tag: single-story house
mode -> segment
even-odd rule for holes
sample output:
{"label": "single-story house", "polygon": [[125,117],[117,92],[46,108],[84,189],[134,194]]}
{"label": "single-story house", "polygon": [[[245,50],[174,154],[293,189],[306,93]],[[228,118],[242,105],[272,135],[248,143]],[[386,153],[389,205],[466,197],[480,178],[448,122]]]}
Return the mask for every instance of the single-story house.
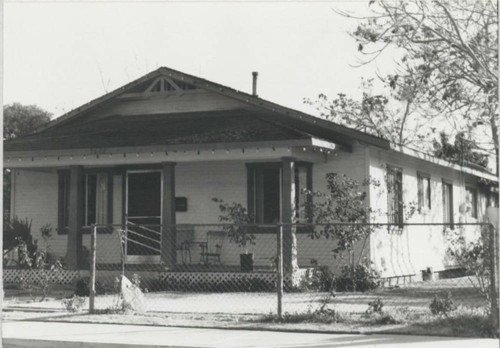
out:
{"label": "single-story house", "polygon": [[[32,134],[4,142],[4,167],[12,169],[11,215],[32,220],[32,234],[41,248],[46,248],[54,255],[64,257],[67,268],[78,269],[82,264],[82,246],[89,246],[89,232],[91,224],[150,226],[136,229],[132,232],[143,236],[144,248],[128,246],[126,263],[160,264],[171,270],[186,261],[179,251],[180,229],[160,228],[155,230],[152,226],[193,225],[191,241],[204,241],[211,228],[202,225],[219,223],[220,210],[213,198],[240,203],[262,224],[293,222],[305,188],[326,192],[326,173],[342,173],[359,181],[371,177],[379,180],[382,185],[368,189],[366,203],[382,212],[376,222],[403,222],[405,204],[416,203],[420,209],[406,222],[456,223],[482,221],[487,206],[497,205],[497,177],[484,169],[459,166],[418,151],[394,145],[384,139],[345,127],[262,99],[256,93],[256,74],[254,74],[254,92],[250,94],[172,69],[162,67],[52,121]],[[428,267],[438,271],[453,266],[445,255],[446,237],[442,226],[412,226],[391,234],[386,229],[371,235],[362,252],[385,277],[413,275]],[[335,268],[335,260],[332,256],[333,241],[314,239],[291,228],[284,228],[284,262],[287,269],[310,266],[312,258]],[[98,235],[98,261],[118,264],[120,260],[120,245],[116,227]],[[276,235],[268,233],[258,237],[252,248],[256,266],[267,264],[276,253]],[[239,265],[240,248],[235,244],[225,243],[218,262],[225,265]],[[54,227],[54,235],[45,241],[40,234],[40,228],[48,224]],[[157,246],[152,248],[148,240],[156,238]],[[194,255],[190,262],[199,262]]]}

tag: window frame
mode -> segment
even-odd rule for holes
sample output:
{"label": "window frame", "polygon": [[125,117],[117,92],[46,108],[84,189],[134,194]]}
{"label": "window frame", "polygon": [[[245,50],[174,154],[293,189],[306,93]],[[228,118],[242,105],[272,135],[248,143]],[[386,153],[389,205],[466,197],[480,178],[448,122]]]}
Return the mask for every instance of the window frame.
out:
{"label": "window frame", "polygon": [[[279,221],[281,221],[282,205],[282,200],[283,162],[253,162],[249,163],[246,163],[247,171],[247,210],[248,214],[254,217],[254,223],[264,223],[260,222],[256,212],[258,211],[257,203],[258,205],[257,196],[258,184],[256,178],[256,170],[269,169],[279,169],[279,176],[280,214]],[[300,193],[295,182],[297,175],[297,168],[306,168],[306,187],[308,190],[312,190],[312,169],[313,163],[304,161],[294,161],[294,169],[295,197],[292,197],[294,205],[296,205],[297,200]],[[312,209],[306,209],[306,220],[308,223],[312,222]],[[307,206],[310,207],[312,203],[312,197],[307,195]],[[299,207],[295,206],[295,212],[293,214],[293,219],[295,220],[297,216]]]}
{"label": "window frame", "polygon": [[[453,181],[448,179],[443,178],[442,181],[442,187],[443,209],[443,224],[445,225],[449,225],[451,229],[454,229],[454,204]],[[446,217],[446,204],[445,198],[446,200],[445,193],[445,185],[449,185],[450,189],[449,197],[450,205],[448,208],[448,212],[450,217],[450,221],[446,221],[445,217]]]}
{"label": "window frame", "polygon": [[68,234],[69,220],[69,207],[70,185],[70,170],[58,170],[58,221],[57,234],[62,235]]}
{"label": "window frame", "polygon": [[[388,224],[394,224],[402,228],[404,223],[404,206],[403,183],[403,168],[389,164],[386,165],[387,175],[386,181],[387,191],[387,206]],[[394,183],[398,184],[397,177],[400,176],[398,191],[398,200],[394,206],[397,207],[395,211],[392,211],[392,202],[396,197],[392,198],[392,193],[390,183],[390,176],[393,172],[396,174]]]}
{"label": "window frame", "polygon": [[[417,175],[418,197],[418,203],[419,209],[423,210],[421,209],[431,210],[432,206],[432,196],[431,179],[431,175],[427,173],[423,172],[417,171]],[[423,186],[424,180],[428,180],[428,188],[427,192],[428,202],[424,202],[425,195],[423,190],[424,186],[424,184]]]}
{"label": "window frame", "polygon": [[468,191],[472,194],[472,198],[471,207],[472,208],[471,217],[475,219],[478,219],[478,191],[477,187],[470,185],[465,185],[466,196]]}

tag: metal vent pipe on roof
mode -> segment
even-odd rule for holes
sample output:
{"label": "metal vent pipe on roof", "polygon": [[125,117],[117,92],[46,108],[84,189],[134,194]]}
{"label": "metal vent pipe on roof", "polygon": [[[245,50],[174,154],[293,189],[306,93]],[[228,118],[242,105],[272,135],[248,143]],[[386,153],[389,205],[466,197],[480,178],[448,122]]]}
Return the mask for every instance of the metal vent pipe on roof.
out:
{"label": "metal vent pipe on roof", "polygon": [[252,72],[253,78],[253,82],[252,95],[257,97],[257,82],[258,72],[254,72],[256,71]]}

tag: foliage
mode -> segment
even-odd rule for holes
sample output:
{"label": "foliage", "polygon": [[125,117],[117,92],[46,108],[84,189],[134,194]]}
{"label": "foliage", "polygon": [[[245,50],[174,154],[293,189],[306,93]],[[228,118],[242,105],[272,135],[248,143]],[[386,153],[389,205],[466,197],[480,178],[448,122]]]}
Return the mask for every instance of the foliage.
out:
{"label": "foliage", "polygon": [[370,314],[373,313],[382,314],[384,305],[381,299],[380,298],[376,298],[378,299],[369,302],[368,304],[368,308],[366,312]]}
{"label": "foliage", "polygon": [[231,242],[235,243],[241,247],[245,247],[249,244],[255,244],[255,237],[254,233],[258,227],[254,226],[247,226],[254,224],[255,218],[250,215],[245,207],[239,203],[231,202],[233,203],[225,203],[222,199],[212,198],[213,201],[219,204],[219,209],[221,213],[219,217],[219,222],[230,224],[222,227],[222,228],[227,234]]}
{"label": "foliage", "polygon": [[448,238],[448,245],[447,253],[460,267],[464,268],[467,274],[470,282],[474,287],[478,289],[485,299],[489,302],[490,300],[489,280],[490,270],[490,260],[492,256],[489,247],[489,226],[482,226],[481,237],[472,241],[468,241],[464,238],[462,230],[458,229],[455,233],[449,230],[445,231]]}
{"label": "foliage", "polygon": [[35,105],[23,105],[19,103],[14,103],[4,106],[4,129],[3,134],[4,140],[8,140],[31,133],[38,128],[49,122],[52,114]]}
{"label": "foliage", "polygon": [[363,80],[361,87],[363,92],[360,100],[351,98],[343,93],[339,93],[336,98],[330,99],[324,94],[319,94],[316,100],[305,99],[304,103],[314,106],[319,112],[321,117],[336,123],[386,139],[393,143],[401,145],[409,145],[419,143],[430,135],[431,129],[418,112],[413,102],[415,92],[409,87],[396,91],[386,83],[385,89],[378,93],[373,93],[373,79]]}
{"label": "foliage", "polygon": [[[81,277],[75,280],[75,291],[74,295],[79,296],[88,297],[90,294],[90,277]],[[101,295],[108,294],[116,292],[114,288],[108,287],[103,284],[98,280],[95,281],[95,287],[96,295]]]}
{"label": "foliage", "polygon": [[355,291],[359,291],[363,292],[374,289],[380,286],[381,282],[380,279],[380,275],[366,257],[363,261],[356,265],[347,265],[343,266],[340,276],[335,280],[335,290],[339,292]]}
{"label": "foliage", "polygon": [[40,228],[40,232],[42,237],[45,241],[48,241],[52,236],[53,228],[50,223],[44,225]]}
{"label": "foliage", "polygon": [[394,90],[400,90],[410,87],[414,92],[413,103],[418,105],[421,116],[430,119],[442,118],[457,131],[466,130],[467,135],[477,140],[477,144],[487,151],[494,150],[498,159],[498,17],[498,5],[497,1],[438,0],[434,1],[418,0],[399,0],[395,1],[373,0],[369,2],[371,12],[368,16],[356,17],[346,12],[336,11],[345,16],[360,20],[360,24],[352,34],[358,43],[358,49],[363,58],[363,64],[369,63],[389,49],[397,64],[396,71],[386,80]]}
{"label": "foliage", "polygon": [[[360,182],[349,177],[344,174],[328,173],[326,176],[327,187],[328,193],[306,191],[306,194],[310,195],[316,198],[309,209],[313,212],[313,218],[315,223],[325,224],[311,233],[311,238],[317,238],[324,237],[328,239],[332,238],[338,241],[337,247],[332,251],[336,254],[345,251],[351,251],[356,243],[367,238],[374,229],[374,226],[367,225],[370,220],[370,215],[375,211],[365,203],[366,193],[370,185],[380,185],[375,179],[367,179]],[[354,225],[340,225],[343,223],[350,223]]]}
{"label": "foliage", "polygon": [[62,301],[66,308],[69,312],[76,312],[80,311],[85,304],[85,298],[77,295],[73,295],[71,298],[65,299]]}
{"label": "foliage", "polygon": [[441,131],[440,136],[440,141],[434,140],[433,145],[433,152],[436,157],[444,159],[453,163],[456,163],[461,165],[470,166],[470,163],[478,165],[484,168],[487,168],[488,162],[488,156],[483,153],[477,151],[479,147],[474,140],[466,140],[464,132],[459,132],[457,133],[453,144],[449,142],[449,138],[447,134]]}
{"label": "foliage", "polygon": [[25,268],[30,268],[32,260],[35,256],[37,249],[37,241],[33,240],[31,232],[32,221],[25,218],[24,220],[17,217],[15,217],[5,223],[3,231],[3,251],[4,261],[7,254],[13,249],[18,248],[18,252],[19,266]]}
{"label": "foliage", "polygon": [[289,313],[287,312],[283,313],[282,318],[279,318],[277,314],[273,313],[268,314],[259,319],[260,322],[283,323],[322,323],[329,324],[339,322],[343,319],[341,315],[334,310],[329,308],[320,309],[313,311],[310,310],[302,313],[297,312],[295,313]]}
{"label": "foliage", "polygon": [[35,253],[34,259],[30,260],[31,275],[26,275],[26,277],[19,277],[18,283],[20,289],[28,290],[31,298],[35,301],[37,301],[37,295],[40,295],[39,302],[42,302],[47,296],[52,284],[61,280],[61,275],[58,271],[63,268],[60,262],[56,261],[52,264],[48,264],[46,261],[46,252],[39,251]]}
{"label": "foliage", "polygon": [[313,267],[312,271],[302,280],[300,286],[302,289],[319,291],[324,292],[328,292],[335,288],[334,287],[335,278],[333,273],[328,266],[324,265],[319,265],[318,261],[312,258],[311,263]]}
{"label": "foliage", "polygon": [[451,297],[451,293],[449,292],[447,293],[446,293],[444,298],[440,298],[439,299],[437,295],[435,295],[430,305],[429,306],[430,310],[433,315],[436,315],[448,317],[450,312],[454,311],[456,308]]}

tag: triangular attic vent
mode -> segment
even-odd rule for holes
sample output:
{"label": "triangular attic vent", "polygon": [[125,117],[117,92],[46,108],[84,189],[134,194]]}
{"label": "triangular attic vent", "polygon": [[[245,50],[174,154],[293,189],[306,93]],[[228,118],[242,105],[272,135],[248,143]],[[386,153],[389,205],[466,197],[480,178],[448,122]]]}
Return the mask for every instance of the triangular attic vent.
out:
{"label": "triangular attic vent", "polygon": [[147,93],[162,93],[179,92],[183,91],[196,89],[196,86],[180,81],[171,79],[166,77],[159,77],[152,82],[144,92]]}

